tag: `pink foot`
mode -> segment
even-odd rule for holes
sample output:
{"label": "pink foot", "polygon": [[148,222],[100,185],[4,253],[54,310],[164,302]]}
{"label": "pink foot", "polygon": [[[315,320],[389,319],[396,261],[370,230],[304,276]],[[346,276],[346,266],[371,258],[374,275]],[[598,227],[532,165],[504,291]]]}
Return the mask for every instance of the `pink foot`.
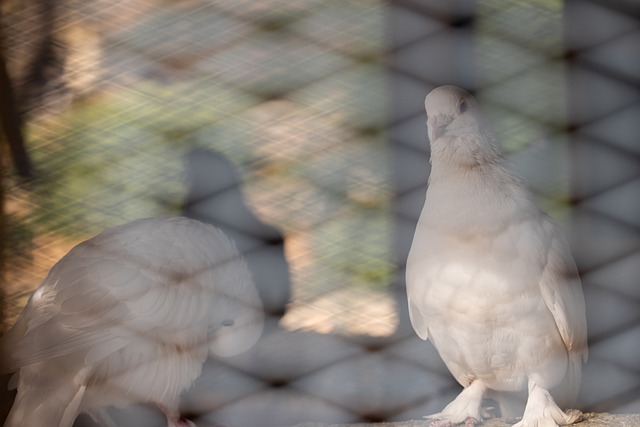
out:
{"label": "pink foot", "polygon": [[464,427],[475,427],[481,424],[481,422],[471,417],[467,417],[464,422]]}
{"label": "pink foot", "polygon": [[197,427],[196,424],[189,420],[181,417],[171,422],[170,421],[170,426],[173,427]]}

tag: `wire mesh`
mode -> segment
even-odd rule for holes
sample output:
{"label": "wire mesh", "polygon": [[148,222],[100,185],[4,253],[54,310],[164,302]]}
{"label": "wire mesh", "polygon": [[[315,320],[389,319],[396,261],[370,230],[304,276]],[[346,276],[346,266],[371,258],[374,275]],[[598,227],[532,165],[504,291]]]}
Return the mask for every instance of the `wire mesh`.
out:
{"label": "wire mesh", "polygon": [[[439,84],[457,84],[473,91],[490,115],[516,167],[535,192],[542,206],[564,225],[571,238],[587,301],[591,354],[583,382],[581,402],[585,409],[640,412],[640,336],[640,295],[638,290],[640,153],[637,139],[639,15],[630,1],[481,0],[475,1],[284,1],[36,0],[2,2],[4,52],[25,122],[25,135],[37,178],[26,185],[5,174],[4,204],[9,252],[3,287],[5,325],[10,324],[49,268],[76,243],[105,227],[143,217],[181,214],[217,225],[237,243],[254,275],[270,319],[267,330],[252,351],[230,359],[209,359],[194,386],[183,396],[181,411],[200,425],[283,426],[309,421],[334,422],[405,420],[437,412],[460,391],[431,344],[420,341],[409,327],[404,292],[404,264],[427,186],[428,150],[423,105],[425,93]],[[162,418],[150,407],[111,411],[118,425],[160,425]],[[76,424],[92,425],[84,415]]]}

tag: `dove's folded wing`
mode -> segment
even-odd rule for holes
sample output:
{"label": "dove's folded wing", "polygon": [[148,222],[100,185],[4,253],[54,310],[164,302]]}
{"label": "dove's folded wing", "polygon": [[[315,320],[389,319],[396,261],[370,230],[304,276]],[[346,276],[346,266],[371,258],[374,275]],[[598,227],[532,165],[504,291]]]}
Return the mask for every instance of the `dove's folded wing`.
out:
{"label": "dove's folded wing", "polygon": [[84,251],[84,243],[74,249],[57,264],[33,295],[13,328],[3,339],[3,344],[8,351],[8,370],[13,371],[22,366],[57,357],[73,355],[72,360],[78,363],[89,363],[94,362],[118,350],[133,340],[136,336],[152,328],[159,318],[166,318],[166,305],[159,302],[166,300],[169,291],[154,285],[154,278],[147,272],[119,259],[93,256],[92,250]]}
{"label": "dove's folded wing", "polygon": [[428,330],[426,318],[417,304],[413,302],[411,296],[408,297],[409,307],[409,315],[411,323],[417,335],[423,340],[427,340],[429,335]]}
{"label": "dove's folded wing", "polygon": [[582,292],[581,283],[575,263],[572,257],[568,243],[558,225],[549,217],[544,214],[543,218],[545,230],[551,242],[547,254],[547,261],[541,277],[540,285],[543,298],[554,319],[564,343],[570,355],[577,355],[585,362],[588,354],[587,343],[587,331],[584,296]]}

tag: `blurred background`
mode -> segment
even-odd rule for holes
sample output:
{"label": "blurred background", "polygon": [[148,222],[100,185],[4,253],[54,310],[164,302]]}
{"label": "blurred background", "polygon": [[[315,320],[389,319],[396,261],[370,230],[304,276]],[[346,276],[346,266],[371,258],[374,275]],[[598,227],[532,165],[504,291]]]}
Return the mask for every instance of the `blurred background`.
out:
{"label": "blurred background", "polygon": [[[456,84],[473,92],[489,115],[520,175],[528,182],[542,206],[564,226],[581,271],[588,315],[590,354],[582,385],[581,408],[594,411],[640,412],[640,40],[640,3],[636,0],[354,0],[332,1],[310,0],[4,0],[0,2],[2,55],[0,63],[1,167],[1,217],[2,330],[8,328],[52,265],[75,244],[107,227],[145,216],[184,215],[214,224],[231,236],[248,259],[270,320],[263,337],[251,351],[233,359],[209,361],[196,385],[183,397],[182,413],[203,426],[289,426],[308,421],[332,423],[415,419],[441,410],[460,390],[431,345],[417,339],[408,322],[404,284],[404,264],[425,195],[429,167],[423,97],[441,84]],[[152,408],[139,407],[111,413],[121,426],[161,425],[162,419]],[[2,391],[5,413],[12,395]],[[80,417],[75,425],[92,425],[88,417]]]}

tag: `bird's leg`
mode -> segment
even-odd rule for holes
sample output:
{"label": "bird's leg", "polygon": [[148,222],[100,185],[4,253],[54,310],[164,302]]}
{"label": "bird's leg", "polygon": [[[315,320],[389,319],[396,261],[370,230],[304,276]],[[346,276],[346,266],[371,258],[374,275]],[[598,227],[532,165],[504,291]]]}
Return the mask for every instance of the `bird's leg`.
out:
{"label": "bird's leg", "polygon": [[540,381],[535,374],[529,378],[528,387],[529,394],[522,420],[512,427],[557,427],[572,424],[580,420],[582,413],[577,410],[570,410],[563,412],[557,405],[548,391],[539,385]]}
{"label": "bird's leg", "polygon": [[159,409],[166,415],[168,427],[196,427],[196,425],[191,421],[187,419],[180,416],[179,411],[176,407],[171,407],[164,405],[158,405]]}
{"label": "bird's leg", "polygon": [[474,426],[481,422],[480,407],[486,388],[485,384],[481,381],[475,380],[467,387],[450,403],[440,412],[426,417],[433,420],[430,427],[444,427],[464,423],[465,427]]}

